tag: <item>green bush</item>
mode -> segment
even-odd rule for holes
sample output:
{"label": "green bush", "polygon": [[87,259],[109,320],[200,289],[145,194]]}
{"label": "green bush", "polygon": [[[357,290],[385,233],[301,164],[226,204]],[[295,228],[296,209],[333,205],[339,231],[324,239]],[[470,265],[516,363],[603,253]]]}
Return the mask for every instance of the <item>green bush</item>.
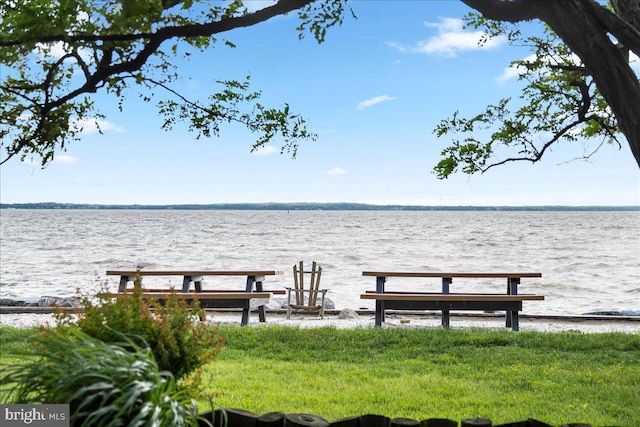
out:
{"label": "green bush", "polygon": [[201,365],[213,361],[223,346],[224,340],[217,326],[208,325],[198,320],[204,316],[203,311],[195,301],[190,307],[172,291],[163,304],[143,298],[143,289],[138,282],[133,291],[114,298],[107,292],[98,293],[96,303],[86,296],[82,298],[82,310],[78,310],[75,317],[67,313],[57,313],[56,318],[58,325],[64,329],[70,326],[76,326],[90,336],[106,342],[120,342],[122,335],[141,338],[150,347],[161,370],[168,370],[177,378],[181,378],[193,372]]}
{"label": "green bush", "polygon": [[118,344],[104,342],[89,336],[77,329],[64,331],[44,330],[36,339],[36,352],[39,357],[30,357],[25,364],[17,364],[5,368],[0,382],[9,385],[0,395],[3,402],[40,404],[52,403],[65,403],[70,405],[70,426],[197,426],[197,403],[189,398],[185,389],[180,389],[169,372],[161,372],[149,348],[141,346],[129,338],[121,337],[122,342]]}

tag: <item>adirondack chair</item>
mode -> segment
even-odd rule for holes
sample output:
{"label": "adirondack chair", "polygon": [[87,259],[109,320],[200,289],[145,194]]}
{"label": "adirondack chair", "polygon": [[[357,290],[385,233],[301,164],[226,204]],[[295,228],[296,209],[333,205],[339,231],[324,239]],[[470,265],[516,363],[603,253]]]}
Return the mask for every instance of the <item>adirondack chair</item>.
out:
{"label": "adirondack chair", "polygon": [[[306,312],[318,312],[321,318],[324,319],[325,299],[328,289],[319,289],[322,270],[322,266],[318,266],[316,262],[312,262],[312,269],[305,271],[303,261],[293,266],[294,288],[287,287],[287,319],[290,319],[291,311],[294,310]],[[309,286],[305,289],[305,275],[309,275]],[[295,302],[291,300],[294,293]],[[320,303],[317,302],[320,295]]]}

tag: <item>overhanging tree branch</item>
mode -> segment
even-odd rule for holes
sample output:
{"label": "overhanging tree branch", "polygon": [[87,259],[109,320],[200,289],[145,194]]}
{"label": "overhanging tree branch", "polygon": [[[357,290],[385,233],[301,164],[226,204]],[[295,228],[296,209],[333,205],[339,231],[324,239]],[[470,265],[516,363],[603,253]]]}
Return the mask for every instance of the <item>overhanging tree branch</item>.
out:
{"label": "overhanging tree branch", "polygon": [[[301,9],[299,31],[310,30],[319,42],[323,41],[326,28],[342,22],[343,7],[346,0],[283,0],[254,12],[246,13],[234,2],[227,4],[211,4],[210,11],[189,13],[190,4],[163,17],[155,0],[136,0],[136,5],[151,8],[140,13],[105,7],[94,7],[86,18],[66,14],[56,17],[47,30],[45,21],[35,19],[29,3],[22,3],[13,8],[1,5],[2,13],[14,13],[15,22],[25,18],[25,28],[9,28],[0,35],[0,60],[10,66],[15,66],[14,72],[19,78],[10,77],[11,83],[0,85],[0,128],[5,156],[0,165],[17,155],[35,154],[41,156],[43,166],[52,159],[56,147],[63,148],[69,140],[77,140],[79,132],[71,122],[91,120],[96,113],[88,96],[104,88],[124,101],[125,80],[143,84],[152,80],[160,87],[178,76],[166,72],[175,66],[169,62],[170,57],[160,50],[163,43],[170,40],[186,41],[201,49],[215,42],[215,35],[239,28],[253,26],[274,17]],[[243,113],[237,109],[226,109],[225,120],[242,122],[249,130],[263,134],[256,144],[264,144],[279,134],[295,154],[297,139],[314,139],[315,135],[306,131],[304,119],[288,111],[288,105],[283,110],[271,109],[255,103],[253,113]],[[194,108],[196,102],[190,105],[193,116],[191,127],[207,137],[212,132],[201,124],[210,123],[217,134],[216,111],[219,115],[225,102],[256,102],[257,94],[253,93],[236,99],[216,98],[220,108]],[[66,52],[57,59],[51,47],[55,44]],[[165,10],[182,1],[178,0],[162,0]],[[78,13],[77,3],[69,2],[65,7]],[[56,3],[51,2],[51,11],[60,12]],[[158,79],[148,79],[154,70],[158,71]],[[28,57],[35,52],[39,55],[36,62]],[[86,62],[82,56],[86,53],[93,57]],[[249,86],[239,85],[236,90],[247,90]],[[175,114],[187,114],[184,110],[174,109]],[[72,74],[75,67],[81,72]],[[42,31],[31,31],[32,26]],[[92,7],[90,2],[83,7]],[[83,80],[77,83],[79,75]]]}
{"label": "overhanging tree branch", "polygon": [[282,15],[301,8],[318,0],[280,0],[276,4],[242,16],[226,18],[218,21],[201,24],[196,24],[164,27],[154,32],[144,32],[128,34],[72,34],[36,35],[19,39],[6,38],[0,35],[0,47],[18,46],[28,43],[50,43],[63,42],[71,44],[89,42],[116,42],[146,40],[152,40],[156,43],[177,37],[186,38],[210,36],[237,28],[253,26],[277,16]]}
{"label": "overhanging tree branch", "polygon": [[[568,110],[580,118],[590,118],[583,121],[587,128],[579,133],[584,137],[592,137],[602,133],[609,141],[617,142],[616,135],[619,130],[625,136],[636,162],[640,168],[640,83],[636,74],[629,65],[628,50],[637,54],[640,50],[640,0],[613,0],[615,13],[593,0],[461,0],[467,5],[481,13],[487,19],[514,23],[536,19],[546,23],[565,45],[564,50],[575,53],[584,64],[577,67],[570,60],[560,66],[549,66],[551,70],[566,72],[566,83],[582,91],[582,105]],[[480,156],[485,162],[494,147],[490,145],[461,144],[456,140],[454,145],[442,152],[445,157],[435,168],[439,177],[444,178],[457,169],[459,164],[467,174],[484,169],[478,167],[474,156]],[[601,114],[587,114],[594,105],[587,82],[571,79],[571,73],[580,73],[581,79],[591,78],[597,87],[597,109],[605,113],[610,110],[615,122]],[[561,86],[554,86],[554,80],[548,79],[538,86],[544,90],[538,92],[553,97],[567,90]],[[449,132],[460,131],[462,127],[455,127],[456,120],[443,122],[436,130],[440,136]],[[544,46],[538,45],[537,52],[538,57],[551,55]],[[539,64],[526,70],[531,75]],[[534,85],[528,87],[532,91],[526,96],[536,93]],[[557,48],[560,43],[546,45]],[[511,156],[509,161],[520,158]],[[472,165],[465,170],[464,164]],[[553,139],[550,143],[556,143],[558,139]],[[514,140],[507,140],[507,146]],[[459,155],[462,149],[465,155]],[[623,44],[624,50],[618,44]]]}

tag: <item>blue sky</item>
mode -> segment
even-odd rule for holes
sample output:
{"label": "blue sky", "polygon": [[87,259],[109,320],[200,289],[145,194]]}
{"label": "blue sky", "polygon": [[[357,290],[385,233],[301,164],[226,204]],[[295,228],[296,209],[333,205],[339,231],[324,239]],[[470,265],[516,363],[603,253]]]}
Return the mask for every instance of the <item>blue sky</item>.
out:
{"label": "blue sky", "polygon": [[99,94],[94,99],[105,117],[102,136],[87,126],[80,142],[74,143],[43,171],[37,163],[11,161],[0,168],[1,201],[5,203],[42,202],[129,204],[235,203],[240,202],[357,202],[379,204],[441,205],[640,205],[640,173],[628,147],[605,147],[588,161],[571,161],[590,149],[581,143],[556,147],[540,164],[512,163],[472,177],[460,174],[441,181],[431,172],[448,140],[435,137],[434,126],[458,109],[464,117],[481,112],[487,104],[519,94],[519,82],[510,76],[509,62],[529,56],[530,52],[498,41],[480,50],[476,45],[478,34],[462,30],[460,19],[470,10],[459,1],[356,1],[350,2],[358,19],[346,18],[342,26],[329,31],[326,42],[319,46],[311,36],[298,41],[295,16],[279,17],[252,28],[238,29],[225,35],[238,46],[234,49],[221,46],[192,56],[190,62],[181,62],[178,70],[183,79],[171,87],[195,97],[214,92],[215,79],[242,79],[250,73],[252,88],[262,92],[262,103],[269,106],[288,104],[305,118],[319,140],[302,144],[295,160],[280,151],[277,142],[256,153],[249,153],[256,136],[237,126],[223,126],[220,138],[197,140],[181,124],[168,133],[159,129],[163,119],[157,115],[155,104],[142,102],[135,87],[128,94],[123,113],[118,111],[116,100]]}

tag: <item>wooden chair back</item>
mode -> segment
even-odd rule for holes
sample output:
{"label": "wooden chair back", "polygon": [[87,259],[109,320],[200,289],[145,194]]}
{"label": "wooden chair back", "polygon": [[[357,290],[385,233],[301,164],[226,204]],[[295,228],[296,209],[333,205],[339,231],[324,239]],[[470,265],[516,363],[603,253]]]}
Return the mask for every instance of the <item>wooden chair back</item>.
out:
{"label": "wooden chair back", "polygon": [[[293,266],[294,288],[286,288],[288,296],[287,309],[287,318],[290,318],[291,310],[293,309],[305,311],[319,311],[321,318],[324,318],[325,300],[327,289],[320,289],[320,282],[323,268],[314,261],[312,262],[311,269],[305,270],[304,263],[305,262],[301,261]],[[291,293],[295,294],[295,304],[292,302]],[[305,274],[308,278],[308,287],[306,279]],[[318,301],[318,296],[320,296],[320,301]],[[307,299],[305,302],[305,295]]]}
{"label": "wooden chair back", "polygon": [[[313,260],[311,269],[307,271],[304,270],[304,262],[300,261],[299,263],[293,266],[294,289],[299,290],[305,290],[305,274],[309,274],[308,301],[308,306],[315,306],[317,303],[317,299],[322,271],[322,267],[317,265],[317,263]],[[295,292],[296,296],[296,305],[305,305],[304,300],[304,294],[307,292]]]}

